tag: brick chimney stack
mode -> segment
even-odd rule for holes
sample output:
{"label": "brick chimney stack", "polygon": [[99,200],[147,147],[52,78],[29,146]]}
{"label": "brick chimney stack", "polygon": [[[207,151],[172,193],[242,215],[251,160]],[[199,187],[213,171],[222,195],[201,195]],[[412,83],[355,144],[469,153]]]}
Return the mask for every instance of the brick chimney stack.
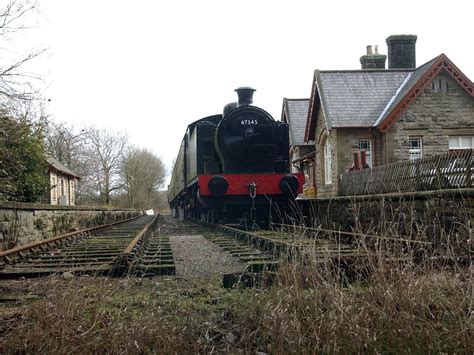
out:
{"label": "brick chimney stack", "polygon": [[388,48],[388,69],[412,69],[416,68],[416,45],[417,35],[392,35],[387,38],[386,41]]}
{"label": "brick chimney stack", "polygon": [[364,69],[385,69],[385,62],[387,57],[386,55],[382,55],[378,53],[378,47],[379,46],[375,45],[375,55],[372,51],[372,46],[368,44],[367,49],[367,54],[360,57],[361,68]]}

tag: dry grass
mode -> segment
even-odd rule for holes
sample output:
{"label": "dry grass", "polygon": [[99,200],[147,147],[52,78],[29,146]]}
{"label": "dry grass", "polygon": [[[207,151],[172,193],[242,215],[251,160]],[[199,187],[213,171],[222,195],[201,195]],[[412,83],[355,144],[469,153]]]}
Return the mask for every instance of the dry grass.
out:
{"label": "dry grass", "polygon": [[274,354],[335,352],[444,353],[473,353],[472,295],[472,276],[467,269],[456,272],[451,269],[433,270],[427,273],[393,265],[378,270],[364,281],[347,284],[335,272],[317,272],[306,260],[304,266],[295,262],[280,269],[280,284],[264,289],[244,289],[224,290],[216,283],[183,284],[172,279],[127,280],[82,278],[67,281],[50,277],[40,287],[46,289],[45,295],[19,309],[14,316],[15,320],[6,331],[2,353],[142,353],[246,352],[261,351]]}
{"label": "dry grass", "polygon": [[181,353],[188,350],[183,339],[159,319],[159,309],[150,306],[152,301],[152,293],[148,286],[147,294],[138,289],[128,295],[126,291],[138,286],[134,280],[111,280],[83,278],[67,281],[56,278],[48,278],[42,286],[47,288],[45,296],[25,309],[6,338],[4,345],[4,352],[81,354],[88,353],[102,353],[171,352]]}
{"label": "dry grass", "polygon": [[393,353],[459,352],[473,353],[472,307],[472,278],[468,272],[454,274],[449,270],[424,273],[418,271],[387,267],[383,270],[377,270],[367,281],[341,285],[340,278],[307,271],[302,273],[297,264],[291,264],[282,271],[282,283],[272,291],[274,296],[263,302],[259,302],[260,316],[257,329],[261,339],[265,339],[266,350],[272,353],[325,352],[388,352]]}

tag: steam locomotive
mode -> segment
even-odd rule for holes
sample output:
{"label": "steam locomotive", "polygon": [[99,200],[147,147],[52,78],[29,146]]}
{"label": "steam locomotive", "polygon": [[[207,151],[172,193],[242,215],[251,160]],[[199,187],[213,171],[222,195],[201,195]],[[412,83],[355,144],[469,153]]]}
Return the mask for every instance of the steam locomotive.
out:
{"label": "steam locomotive", "polygon": [[249,87],[242,87],[235,90],[238,95],[238,102],[230,103],[224,107],[223,113],[203,118],[192,123],[188,126],[179,150],[168,189],[168,200],[174,216],[183,218],[194,218],[216,223],[240,223],[244,222],[265,223],[271,218],[281,218],[285,213],[290,203],[302,190],[304,175],[300,173],[290,175],[289,150],[289,132],[287,123],[275,121],[269,113],[258,107],[252,105],[254,89]]}

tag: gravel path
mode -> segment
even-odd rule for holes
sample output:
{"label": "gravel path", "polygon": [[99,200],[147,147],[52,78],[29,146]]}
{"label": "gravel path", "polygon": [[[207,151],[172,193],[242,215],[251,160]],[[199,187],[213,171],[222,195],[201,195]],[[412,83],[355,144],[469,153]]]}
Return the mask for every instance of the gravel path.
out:
{"label": "gravel path", "polygon": [[202,278],[208,278],[221,277],[227,273],[242,272],[246,265],[226,251],[224,251],[219,247],[206,239],[201,235],[178,235],[176,236],[170,236],[170,242],[173,253],[176,270],[176,275],[187,279]]}

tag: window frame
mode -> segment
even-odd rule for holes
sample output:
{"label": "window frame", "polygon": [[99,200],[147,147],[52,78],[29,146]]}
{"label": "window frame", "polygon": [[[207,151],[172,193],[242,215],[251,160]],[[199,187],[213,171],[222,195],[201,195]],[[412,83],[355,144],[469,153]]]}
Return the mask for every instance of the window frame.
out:
{"label": "window frame", "polygon": [[[409,136],[408,143],[408,157],[410,161],[412,161],[420,159],[423,157],[423,136]],[[419,142],[419,148],[413,148],[411,142],[416,140],[420,141]]]}
{"label": "window frame", "polygon": [[[449,136],[448,141],[448,151],[455,150],[474,149],[474,136],[472,135],[457,135],[455,136]],[[466,138],[471,140],[471,142],[470,146],[464,146],[462,145],[462,141],[463,137],[465,140]],[[457,146],[453,146],[451,145],[452,139],[457,139]]]}
{"label": "window frame", "polygon": [[75,204],[75,184],[74,180],[70,180],[70,204],[73,205]]}
{"label": "window frame", "polygon": [[57,187],[56,176],[51,176],[51,202],[56,202],[57,200]]}
{"label": "window frame", "polygon": [[325,141],[323,146],[324,168],[324,185],[328,185],[332,184],[332,151],[329,137],[327,137]]}
{"label": "window frame", "polygon": [[[360,138],[358,142],[358,147],[359,151],[360,151],[364,150],[366,153],[366,163],[371,167],[373,166],[372,155],[372,141],[371,139],[363,138],[364,139]],[[370,143],[368,145],[369,149],[361,149],[361,142],[366,142]]]}

